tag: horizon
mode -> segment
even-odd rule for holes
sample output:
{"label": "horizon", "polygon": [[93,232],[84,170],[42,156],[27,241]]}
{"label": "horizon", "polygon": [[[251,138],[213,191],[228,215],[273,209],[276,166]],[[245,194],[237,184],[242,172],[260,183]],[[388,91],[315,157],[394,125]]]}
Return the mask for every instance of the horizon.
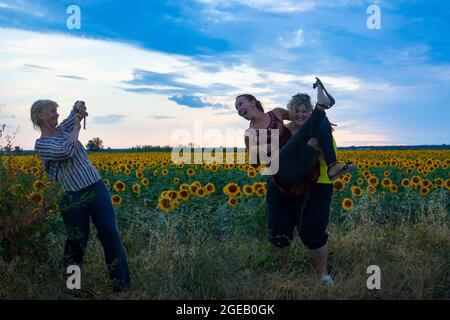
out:
{"label": "horizon", "polygon": [[[66,118],[75,100],[85,100],[88,108],[87,131],[80,130],[80,141],[85,145],[90,138],[98,137],[113,149],[129,149],[138,145],[170,145],[185,144],[198,138],[205,147],[223,144],[227,147],[244,147],[243,134],[249,123],[238,116],[234,108],[234,96],[246,92],[252,93],[261,100],[267,111],[276,107],[285,108],[290,97],[298,92],[306,92],[315,97],[312,84],[318,75],[337,102],[327,113],[331,122],[338,124],[334,133],[338,147],[445,145],[450,144],[450,134],[447,128],[450,112],[445,103],[450,98],[450,53],[450,44],[445,30],[450,30],[450,4],[435,1],[336,1],[282,0],[246,1],[242,0],[136,1],[131,5],[123,0],[105,3],[81,1],[60,1],[0,0],[0,125],[5,123],[9,134],[19,128],[15,144],[27,150],[32,150],[40,132],[33,130],[29,115],[30,106],[36,99],[49,98],[59,103],[59,122]],[[374,6],[380,10],[378,28],[369,28],[370,10]]]}

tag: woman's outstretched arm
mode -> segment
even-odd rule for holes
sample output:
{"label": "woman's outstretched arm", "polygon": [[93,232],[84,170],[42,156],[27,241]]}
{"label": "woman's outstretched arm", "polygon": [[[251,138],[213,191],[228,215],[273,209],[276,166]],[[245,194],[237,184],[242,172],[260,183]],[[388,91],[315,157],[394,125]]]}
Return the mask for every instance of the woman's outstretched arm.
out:
{"label": "woman's outstretched arm", "polygon": [[291,121],[291,117],[289,111],[285,109],[281,108],[276,108],[271,111],[276,115],[276,117],[282,121],[286,120]]}
{"label": "woman's outstretched arm", "polygon": [[58,129],[65,132],[70,133],[73,131],[74,126],[74,122],[77,114],[81,114],[84,117],[88,115],[84,101],[77,101],[74,105],[71,112],[67,118],[62,121],[62,123],[57,126]]}

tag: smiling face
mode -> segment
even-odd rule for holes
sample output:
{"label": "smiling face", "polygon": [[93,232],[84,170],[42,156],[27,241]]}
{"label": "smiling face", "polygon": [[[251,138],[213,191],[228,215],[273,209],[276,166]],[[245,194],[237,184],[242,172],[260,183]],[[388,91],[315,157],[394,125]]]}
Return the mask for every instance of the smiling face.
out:
{"label": "smiling face", "polygon": [[56,104],[48,104],[43,107],[42,113],[41,111],[38,116],[40,121],[41,125],[46,126],[51,128],[55,128],[58,124],[58,119],[59,115],[57,111],[58,105]]}
{"label": "smiling face", "polygon": [[244,96],[240,96],[236,98],[235,105],[236,109],[238,112],[239,116],[240,116],[249,121],[255,118],[257,110],[256,107],[256,101],[254,100],[250,101],[249,99]]}
{"label": "smiling face", "polygon": [[291,115],[291,118],[294,123],[298,125],[302,125],[309,116],[311,113],[312,112],[308,110],[310,109],[304,104],[302,104],[300,105],[294,109]]}

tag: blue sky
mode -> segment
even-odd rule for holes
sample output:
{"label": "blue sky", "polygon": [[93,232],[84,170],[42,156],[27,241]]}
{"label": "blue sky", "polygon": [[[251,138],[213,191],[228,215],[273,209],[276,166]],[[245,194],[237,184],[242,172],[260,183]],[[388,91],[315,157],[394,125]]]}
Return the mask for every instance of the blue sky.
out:
{"label": "blue sky", "polygon": [[[39,133],[33,130],[29,118],[29,109],[33,101],[40,98],[48,98],[58,101],[62,120],[75,100],[84,99],[89,107],[88,130],[81,133],[82,141],[98,135],[109,147],[122,148],[146,144],[174,144],[192,142],[199,127],[207,134],[194,142],[203,145],[243,145],[242,133],[249,125],[235,113],[233,104],[235,95],[245,92],[252,93],[260,99],[267,110],[285,106],[291,96],[298,92],[314,94],[311,85],[315,76],[320,76],[337,100],[337,104],[329,113],[330,120],[338,125],[334,134],[339,145],[401,145],[450,143],[448,124],[450,113],[450,39],[447,34],[450,29],[450,5],[446,1],[282,0],[98,1],[18,1],[0,0],[0,123],[7,123],[11,132],[18,128],[16,143],[26,148],[32,148]],[[81,9],[81,30],[69,30],[66,25],[67,7],[74,4]],[[367,29],[367,9],[373,3],[381,9],[381,30]],[[187,141],[174,141],[177,130],[184,130]]]}

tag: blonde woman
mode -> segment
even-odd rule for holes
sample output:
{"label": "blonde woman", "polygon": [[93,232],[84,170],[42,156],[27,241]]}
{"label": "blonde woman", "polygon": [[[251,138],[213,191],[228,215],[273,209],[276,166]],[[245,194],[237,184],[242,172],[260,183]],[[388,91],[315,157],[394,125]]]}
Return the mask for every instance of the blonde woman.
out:
{"label": "blonde woman", "polygon": [[59,183],[64,193],[60,206],[67,233],[67,238],[64,251],[65,264],[81,266],[88,239],[91,219],[97,230],[104,251],[107,267],[110,277],[113,281],[113,288],[115,292],[127,290],[130,286],[128,264],[124,248],[119,233],[109,192],[97,170],[89,159],[86,150],[78,139],[81,126],[80,121],[87,116],[86,107],[84,101],[77,101],[70,114],[62,123],[58,125],[58,104],[51,100],[38,100],[31,106],[31,119],[34,127],[40,130],[41,134],[40,138],[36,140],[35,149],[50,179],[55,182]]}
{"label": "blonde woman", "polygon": [[[268,210],[269,230],[269,239],[274,246],[282,265],[287,266],[290,245],[295,227],[304,245],[310,250],[313,261],[323,283],[329,284],[334,283],[327,267],[328,259],[328,235],[326,231],[329,219],[333,190],[332,182],[327,173],[329,165],[326,163],[336,163],[336,144],[332,134],[331,125],[326,115],[318,126],[317,137],[309,140],[309,147],[304,147],[313,153],[320,151],[319,161],[320,171],[317,181],[311,185],[309,193],[296,196],[288,196],[284,194],[269,181],[266,201]],[[310,96],[306,94],[297,94],[292,97],[287,106],[292,122],[286,126],[294,136],[312,113],[313,108]],[[346,164],[348,169],[352,164]]]}

